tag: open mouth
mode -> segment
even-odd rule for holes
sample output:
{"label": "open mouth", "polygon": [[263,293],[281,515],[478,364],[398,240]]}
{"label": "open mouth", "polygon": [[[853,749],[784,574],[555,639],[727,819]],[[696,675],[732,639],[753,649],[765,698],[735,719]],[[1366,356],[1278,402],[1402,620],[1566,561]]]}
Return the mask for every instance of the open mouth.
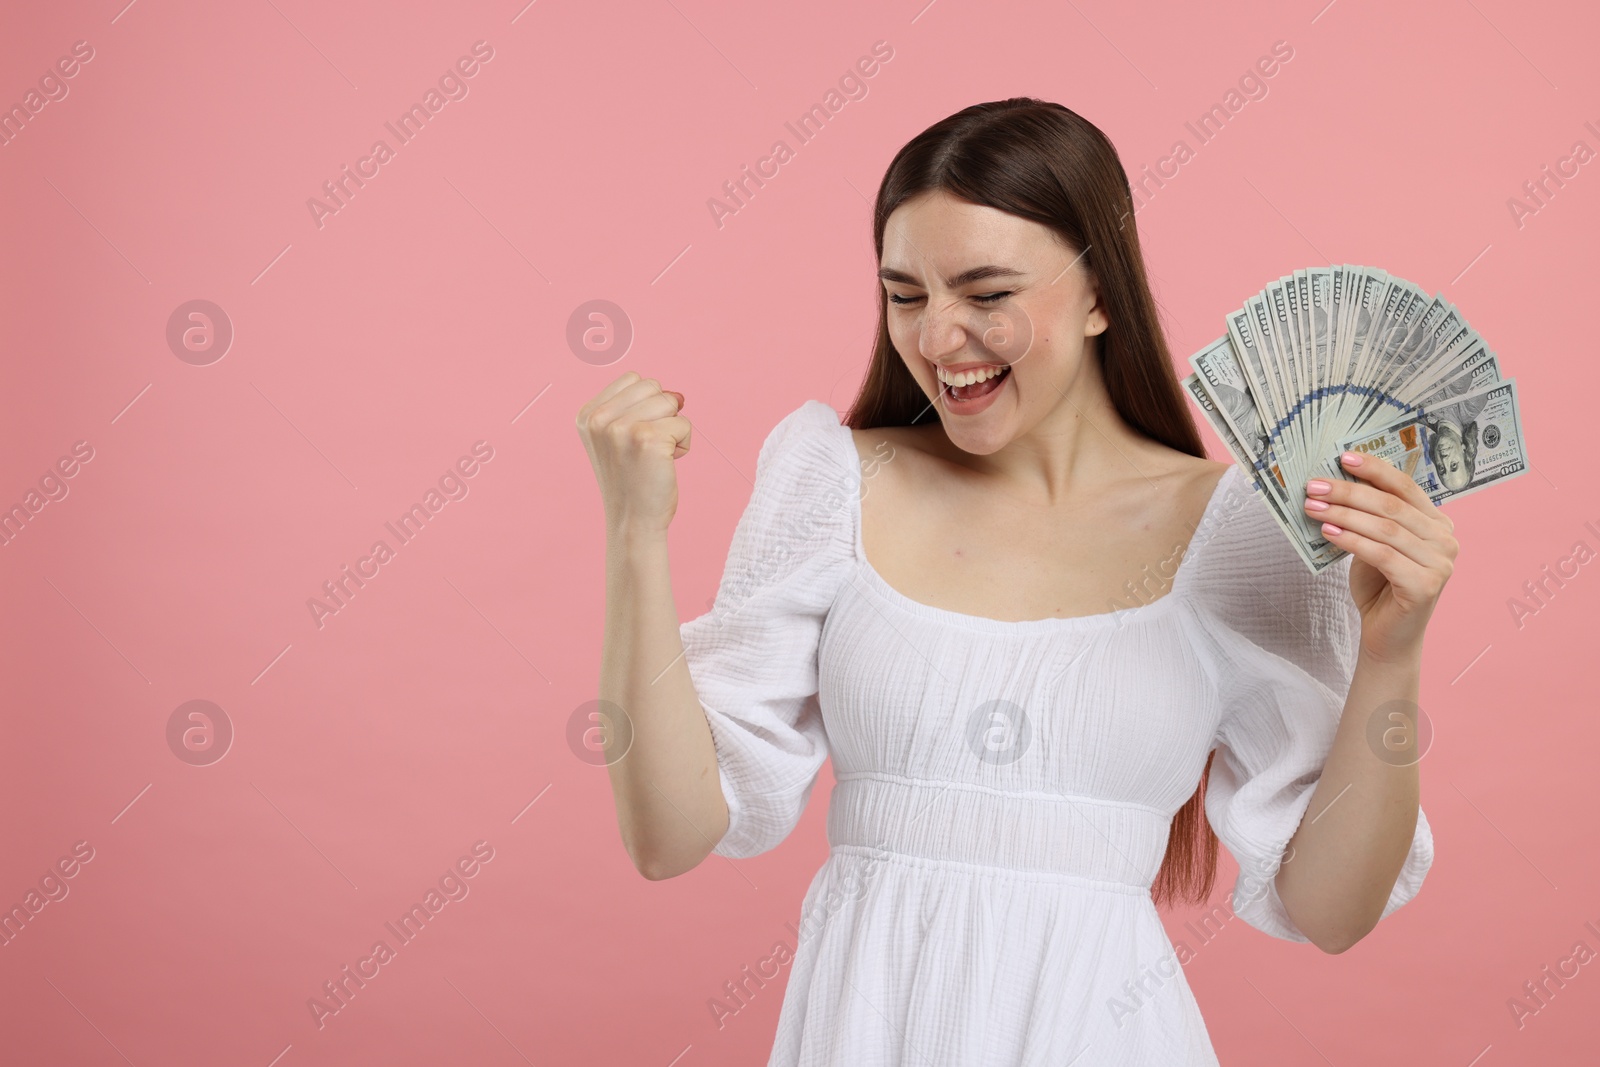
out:
{"label": "open mouth", "polygon": [[969,402],[983,397],[997,390],[1009,374],[1010,366],[1002,364],[964,373],[952,375],[941,369],[937,371],[937,376],[944,388],[949,399],[959,402]]}

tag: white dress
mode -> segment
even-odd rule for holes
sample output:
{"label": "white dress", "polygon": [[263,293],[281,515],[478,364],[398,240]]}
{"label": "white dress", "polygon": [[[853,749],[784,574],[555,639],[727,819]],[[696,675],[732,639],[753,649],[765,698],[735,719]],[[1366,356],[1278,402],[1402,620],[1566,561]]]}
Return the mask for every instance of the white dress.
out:
{"label": "white dress", "polygon": [[[1171,818],[1196,790],[1209,750],[1217,748],[1204,810],[1242,871],[1231,896],[1235,916],[1274,937],[1303,942],[1271,879],[1308,806],[1332,742],[1353,671],[1360,620],[1348,592],[1348,558],[1315,577],[1303,566],[1239,467],[1223,473],[1166,596],[1100,615],[1005,622],[934,608],[897,593],[865,560],[860,533],[861,465],[850,433],[832,408],[813,399],[783,418],[761,446],[753,495],[738,525],[712,610],[680,626],[688,667],[711,727],[731,824],[714,852],[743,859],[777,847],[796,826],[825,758],[836,775],[826,820],[830,852],[805,895],[770,1067],[979,1064],[1009,1067],[1218,1064],[1207,1030],[1149,892],[1164,857]],[[1415,897],[1432,862],[1432,831],[1420,812],[1412,844],[1383,916]]]}

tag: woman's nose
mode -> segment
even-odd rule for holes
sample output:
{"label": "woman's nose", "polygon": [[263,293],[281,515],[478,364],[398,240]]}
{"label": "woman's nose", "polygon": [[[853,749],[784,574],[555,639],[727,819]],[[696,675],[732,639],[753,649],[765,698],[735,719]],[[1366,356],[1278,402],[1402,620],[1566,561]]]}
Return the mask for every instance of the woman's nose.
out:
{"label": "woman's nose", "polygon": [[981,332],[981,328],[975,333],[970,309],[964,307],[958,297],[937,302],[930,296],[920,321],[919,346],[924,356],[933,359],[964,347]]}

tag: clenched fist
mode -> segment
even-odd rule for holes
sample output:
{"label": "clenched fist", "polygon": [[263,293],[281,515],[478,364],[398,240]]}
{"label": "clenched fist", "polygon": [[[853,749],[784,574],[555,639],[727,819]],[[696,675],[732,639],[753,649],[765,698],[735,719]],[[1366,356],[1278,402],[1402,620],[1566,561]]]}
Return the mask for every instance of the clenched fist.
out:
{"label": "clenched fist", "polygon": [[628,370],[580,408],[575,422],[594,469],[604,503],[608,532],[665,532],[676,511],[677,487],[673,461],[690,451],[692,425],[679,414],[684,404],[683,394],[662,390],[658,381]]}

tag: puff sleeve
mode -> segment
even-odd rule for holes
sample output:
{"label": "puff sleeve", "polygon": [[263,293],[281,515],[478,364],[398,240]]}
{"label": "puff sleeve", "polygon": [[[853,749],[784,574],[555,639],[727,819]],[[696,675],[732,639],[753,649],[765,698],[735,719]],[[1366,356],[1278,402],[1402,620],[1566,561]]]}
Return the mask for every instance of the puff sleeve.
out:
{"label": "puff sleeve", "polygon": [[[1231,895],[1234,913],[1254,927],[1279,939],[1302,942],[1311,940],[1292,922],[1273,882],[1289,841],[1306,815],[1336,733],[1355,668],[1361,622],[1348,590],[1350,556],[1314,575],[1300,561],[1257,493],[1231,518],[1226,550],[1217,554],[1207,576],[1225,663],[1221,712],[1204,806],[1208,820],[1241,869]],[[1433,858],[1433,838],[1425,814],[1419,809],[1411,847],[1381,915],[1385,918],[1417,895]]]}
{"label": "puff sleeve", "polygon": [[821,630],[853,550],[852,494],[858,494],[853,445],[832,407],[813,399],[785,417],[770,432],[759,452],[753,493],[735,529],[717,594],[710,612],[679,626],[686,661],[715,743],[721,788],[729,811],[729,828],[712,851],[730,858],[748,858],[777,847],[797,825],[829,749],[818,697],[818,650]]}

